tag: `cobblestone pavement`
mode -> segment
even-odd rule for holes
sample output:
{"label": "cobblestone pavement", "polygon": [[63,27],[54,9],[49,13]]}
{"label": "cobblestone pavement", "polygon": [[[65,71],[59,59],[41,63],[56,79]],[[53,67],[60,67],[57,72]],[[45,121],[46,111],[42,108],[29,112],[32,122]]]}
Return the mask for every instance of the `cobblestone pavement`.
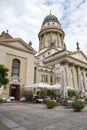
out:
{"label": "cobblestone pavement", "polygon": [[0,123],[0,130],[9,130],[1,121]]}
{"label": "cobblestone pavement", "polygon": [[7,103],[9,104],[4,104],[0,106],[0,122],[5,125],[8,129],[1,129],[0,127],[0,130],[87,130],[87,105],[85,108],[82,112],[74,112],[72,111],[74,110],[65,108],[62,106],[58,106],[53,109],[47,109],[45,105],[43,104],[39,104],[21,103],[12,103],[14,104]]}

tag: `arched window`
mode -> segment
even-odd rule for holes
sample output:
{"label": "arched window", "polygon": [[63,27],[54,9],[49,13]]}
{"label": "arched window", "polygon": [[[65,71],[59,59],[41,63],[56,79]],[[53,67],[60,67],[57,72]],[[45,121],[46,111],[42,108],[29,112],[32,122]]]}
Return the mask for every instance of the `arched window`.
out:
{"label": "arched window", "polygon": [[12,67],[11,76],[19,76],[20,70],[20,61],[17,59],[13,59],[12,63]]}

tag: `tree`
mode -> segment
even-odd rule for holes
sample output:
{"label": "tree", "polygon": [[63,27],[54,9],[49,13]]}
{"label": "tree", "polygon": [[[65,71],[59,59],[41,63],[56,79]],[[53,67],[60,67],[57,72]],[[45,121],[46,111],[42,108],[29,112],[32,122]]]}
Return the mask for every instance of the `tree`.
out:
{"label": "tree", "polygon": [[1,85],[5,85],[9,83],[9,79],[7,78],[9,69],[3,65],[1,63],[0,66],[0,88],[1,86]]}

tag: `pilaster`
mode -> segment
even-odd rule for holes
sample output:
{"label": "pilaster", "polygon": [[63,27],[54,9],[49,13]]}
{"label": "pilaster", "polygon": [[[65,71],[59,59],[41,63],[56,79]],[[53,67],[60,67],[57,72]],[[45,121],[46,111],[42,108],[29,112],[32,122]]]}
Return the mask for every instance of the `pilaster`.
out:
{"label": "pilaster", "polygon": [[61,47],[61,40],[58,32],[57,35],[57,44],[58,42],[57,46],[60,47]]}

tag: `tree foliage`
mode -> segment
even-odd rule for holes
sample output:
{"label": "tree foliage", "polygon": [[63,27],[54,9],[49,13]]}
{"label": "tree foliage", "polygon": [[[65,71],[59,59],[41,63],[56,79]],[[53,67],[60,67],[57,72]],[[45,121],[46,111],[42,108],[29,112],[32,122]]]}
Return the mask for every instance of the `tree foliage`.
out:
{"label": "tree foliage", "polygon": [[1,86],[1,85],[5,85],[9,83],[9,79],[7,78],[9,69],[3,65],[1,63],[0,66],[0,88]]}

